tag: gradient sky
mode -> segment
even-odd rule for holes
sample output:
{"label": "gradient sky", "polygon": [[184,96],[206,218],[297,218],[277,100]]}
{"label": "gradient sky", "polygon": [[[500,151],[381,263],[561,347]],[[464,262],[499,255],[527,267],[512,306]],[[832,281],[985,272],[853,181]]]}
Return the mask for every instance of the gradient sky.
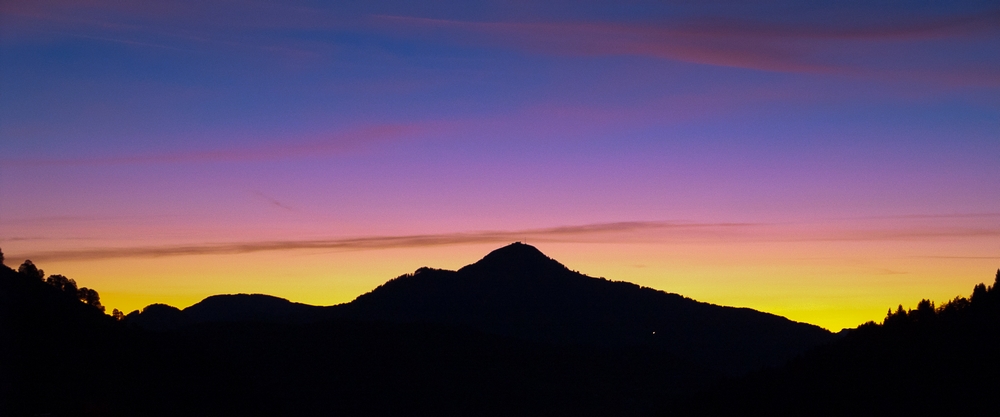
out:
{"label": "gradient sky", "polygon": [[974,284],[991,280],[1000,263],[1000,8],[995,1],[696,1],[406,2],[214,1],[8,0],[0,3],[0,244],[11,266],[28,257],[49,273],[61,273],[99,291],[106,306],[129,311],[158,301],[184,308],[214,293],[266,293],[321,306],[348,301],[391,278],[425,266],[454,269],[477,260],[491,249],[523,240],[572,268],[590,275],[628,281],[714,303],[751,307],[837,330],[884,317],[887,308],[928,298],[939,302],[970,293]]}

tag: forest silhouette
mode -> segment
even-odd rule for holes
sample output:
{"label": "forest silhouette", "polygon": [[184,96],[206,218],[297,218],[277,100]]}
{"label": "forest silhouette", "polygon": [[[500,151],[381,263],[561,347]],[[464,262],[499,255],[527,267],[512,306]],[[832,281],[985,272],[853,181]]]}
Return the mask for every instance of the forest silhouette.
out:
{"label": "forest silhouette", "polygon": [[0,266],[0,414],[13,416],[50,415],[149,416],[186,415],[303,415],[410,416],[477,415],[516,416],[794,415],[923,414],[931,410],[948,410],[976,415],[994,410],[998,363],[995,351],[1000,320],[1000,270],[993,285],[977,285],[969,298],[959,297],[939,307],[924,299],[913,310],[891,309],[882,324],[870,322],[836,335],[819,328],[750,309],[722,307],[631,284],[590,277],[574,272],[529,245],[517,243],[493,251],[480,261],[455,271],[426,268],[391,280],[350,303],[327,307],[309,306],[266,295],[217,295],[182,310],[158,303],[127,315],[117,310],[105,315],[98,293],[60,275],[47,275],[28,260],[16,270]]}
{"label": "forest silhouette", "polygon": [[915,309],[905,311],[901,305],[894,311],[890,309],[882,323],[868,322],[848,331],[846,337],[818,347],[778,368],[764,370],[742,378],[721,381],[691,397],[662,415],[700,416],[704,415],[831,416],[862,415],[954,415],[991,416],[1000,414],[997,401],[1000,382],[1000,270],[997,270],[993,285],[977,284],[969,298],[958,297],[938,307],[930,300],[921,300]]}

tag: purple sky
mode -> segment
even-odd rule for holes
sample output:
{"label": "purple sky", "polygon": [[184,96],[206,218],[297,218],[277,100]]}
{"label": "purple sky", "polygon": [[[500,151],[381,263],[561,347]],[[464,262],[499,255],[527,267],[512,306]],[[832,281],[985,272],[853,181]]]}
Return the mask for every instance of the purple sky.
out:
{"label": "purple sky", "polygon": [[[333,294],[304,301],[338,303],[392,276],[372,266],[369,278],[349,289],[308,290],[314,276],[336,281],[365,270],[365,260],[342,259],[343,265],[318,264],[281,285],[231,288],[192,269],[152,282],[102,277],[101,267],[128,258],[132,277],[159,267],[141,262],[148,257],[180,257],[186,263],[233,262],[230,252],[209,249],[220,244],[258,247],[260,264],[275,260],[275,244],[290,251],[314,251],[317,240],[336,253],[346,238],[420,248],[410,237],[434,235],[447,268],[474,261],[467,256],[522,236],[559,242],[554,250],[585,264],[596,253],[638,253],[602,258],[620,278],[704,299],[795,314],[813,307],[834,318],[838,304],[866,312],[846,314],[843,325],[908,299],[910,292],[950,298],[989,278],[1000,262],[1000,9],[996,1],[816,2],[595,2],[361,2],[332,6],[325,2],[163,1],[156,2],[9,0],[0,4],[0,244],[8,256],[50,258],[50,272],[71,275],[127,308],[163,297],[189,302],[214,291],[272,291],[291,298],[306,292]],[[879,283],[880,297],[862,287],[833,301],[749,274],[744,282],[762,283],[756,291],[803,300],[800,310],[714,292],[712,277],[760,266],[759,275],[855,277],[896,269],[912,258],[950,260],[908,268],[914,281]],[[761,248],[744,242],[866,242],[885,241],[884,247],[770,247],[759,261],[739,260]],[[404,274],[422,265],[417,254],[386,253]],[[833,258],[823,266],[864,264],[866,269],[832,271],[789,259]],[[670,259],[690,267],[628,268]],[[196,275],[204,289],[170,284]],[[350,250],[387,251],[381,243]],[[572,233],[545,232],[570,225]]]}

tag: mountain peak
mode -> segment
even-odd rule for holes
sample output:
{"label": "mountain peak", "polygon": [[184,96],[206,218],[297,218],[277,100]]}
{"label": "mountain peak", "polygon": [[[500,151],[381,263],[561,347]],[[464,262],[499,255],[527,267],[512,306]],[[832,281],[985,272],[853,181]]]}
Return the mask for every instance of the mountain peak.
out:
{"label": "mountain peak", "polygon": [[493,250],[483,258],[485,259],[496,256],[529,256],[542,257],[550,259],[535,247],[522,242],[515,242],[506,246]]}
{"label": "mountain peak", "polygon": [[462,268],[493,272],[537,272],[555,269],[562,270],[566,269],[562,264],[550,258],[533,246],[520,242],[516,242],[509,245],[496,249],[477,262]]}

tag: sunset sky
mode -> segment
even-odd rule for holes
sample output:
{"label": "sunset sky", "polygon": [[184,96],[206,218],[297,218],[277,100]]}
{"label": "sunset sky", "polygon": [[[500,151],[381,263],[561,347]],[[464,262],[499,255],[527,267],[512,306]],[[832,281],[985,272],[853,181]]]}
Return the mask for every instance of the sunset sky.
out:
{"label": "sunset sky", "polygon": [[11,267],[29,258],[48,273],[60,273],[100,292],[104,305],[128,312],[158,301],[182,308],[217,293],[265,293],[319,306],[346,302],[393,277],[427,266],[455,270],[512,241],[525,241],[580,273],[631,282],[717,304],[750,307],[836,330],[883,318],[888,308],[970,294],[975,283],[991,281],[1000,263],[1000,6],[993,1],[547,1],[422,2],[7,0],[0,2],[0,245]]}

